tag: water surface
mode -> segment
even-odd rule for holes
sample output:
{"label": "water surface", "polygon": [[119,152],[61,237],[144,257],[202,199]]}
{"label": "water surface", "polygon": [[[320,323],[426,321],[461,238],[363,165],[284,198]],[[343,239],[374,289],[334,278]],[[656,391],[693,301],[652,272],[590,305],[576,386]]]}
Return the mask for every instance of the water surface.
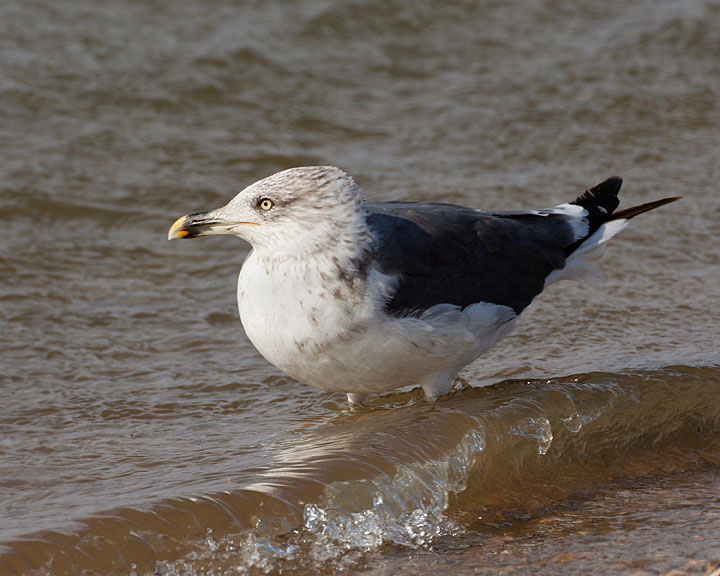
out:
{"label": "water surface", "polygon": [[[674,569],[702,575],[720,565],[719,467],[720,419],[720,322],[715,311],[720,297],[720,59],[720,6],[715,1],[565,2],[247,2],[234,6],[196,0],[103,2],[10,0],[0,4],[0,568],[0,573],[180,573],[295,571],[412,574],[430,568],[458,573],[528,573],[664,574]],[[392,394],[350,411],[344,399],[294,382],[266,363],[245,338],[235,307],[235,278],[249,247],[229,237],[168,244],[166,230],[180,214],[221,206],[250,182],[286,167],[334,163],[354,175],[370,200],[437,200],[493,209],[540,208],[564,202],[613,173],[624,176],[623,206],[681,194],[682,201],[639,218],[611,245],[603,265],[609,281],[600,290],[570,283],[554,285],[525,312],[515,333],[461,374],[468,384],[440,403],[426,403],[417,391]]]}

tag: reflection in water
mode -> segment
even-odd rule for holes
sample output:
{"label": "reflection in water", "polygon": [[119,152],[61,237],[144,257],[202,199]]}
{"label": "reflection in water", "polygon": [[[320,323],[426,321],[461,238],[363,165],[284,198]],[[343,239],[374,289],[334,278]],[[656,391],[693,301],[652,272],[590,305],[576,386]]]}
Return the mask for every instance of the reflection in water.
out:
{"label": "reflection in water", "polygon": [[[23,561],[38,566],[50,560],[53,572],[72,565],[101,571],[130,568],[128,557],[138,570],[147,571],[158,561],[162,574],[223,569],[240,564],[244,569],[333,570],[350,565],[385,543],[417,549],[467,532],[489,535],[522,530],[571,502],[595,501],[603,492],[628,481],[720,465],[720,377],[718,369],[676,367],[654,372],[638,372],[616,375],[598,373],[548,381],[508,381],[489,388],[465,389],[440,402],[428,404],[413,393],[390,395],[369,408],[340,411],[333,421],[278,443],[272,464],[239,489],[193,498],[168,501],[145,512],[125,508],[86,522],[75,537],[43,533],[36,541],[13,543],[16,553],[5,555],[2,560],[16,571]],[[563,426],[569,420],[583,425]]]}

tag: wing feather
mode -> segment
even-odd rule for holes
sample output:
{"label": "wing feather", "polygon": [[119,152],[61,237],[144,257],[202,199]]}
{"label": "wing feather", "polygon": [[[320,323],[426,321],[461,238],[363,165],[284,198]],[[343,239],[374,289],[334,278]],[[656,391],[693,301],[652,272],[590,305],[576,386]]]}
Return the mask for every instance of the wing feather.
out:
{"label": "wing feather", "polygon": [[482,301],[510,307],[518,314],[543,290],[546,277],[554,270],[565,266],[565,248],[577,241],[577,232],[566,215],[531,212],[491,213],[455,205],[434,203],[392,203],[367,204],[367,222],[376,239],[376,264],[382,272],[399,276],[397,289],[385,308],[390,313],[400,315],[426,310],[435,305],[445,303],[465,307]]}

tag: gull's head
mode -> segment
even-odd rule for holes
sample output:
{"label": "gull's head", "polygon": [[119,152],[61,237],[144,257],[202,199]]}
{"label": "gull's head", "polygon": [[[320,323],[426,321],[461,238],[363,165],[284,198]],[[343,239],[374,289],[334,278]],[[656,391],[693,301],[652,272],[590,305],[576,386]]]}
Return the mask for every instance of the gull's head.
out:
{"label": "gull's head", "polygon": [[215,210],[190,214],[179,218],[168,231],[168,239],[181,238],[193,238],[206,235],[225,234],[235,235],[251,243],[254,247],[285,251],[300,251],[338,242],[364,226],[364,214],[362,210],[362,195],[350,176],[339,169],[331,166],[314,166],[289,169],[272,175],[249,186],[243,190],[225,206]]}

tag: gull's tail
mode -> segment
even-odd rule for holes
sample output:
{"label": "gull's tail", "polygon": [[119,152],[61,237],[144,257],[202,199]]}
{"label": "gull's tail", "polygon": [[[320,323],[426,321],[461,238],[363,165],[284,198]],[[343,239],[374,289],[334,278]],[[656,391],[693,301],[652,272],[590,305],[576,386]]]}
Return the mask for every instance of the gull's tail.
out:
{"label": "gull's tail", "polygon": [[604,280],[601,271],[590,261],[600,256],[607,241],[623,230],[631,219],[638,215],[680,199],[681,196],[665,198],[615,212],[619,204],[618,194],[623,180],[617,176],[613,176],[588,190],[571,203],[582,207],[587,213],[584,217],[588,224],[588,233],[566,248],[567,260],[564,268],[553,271],[546,280],[545,286],[562,279],[586,280],[591,282]]}

